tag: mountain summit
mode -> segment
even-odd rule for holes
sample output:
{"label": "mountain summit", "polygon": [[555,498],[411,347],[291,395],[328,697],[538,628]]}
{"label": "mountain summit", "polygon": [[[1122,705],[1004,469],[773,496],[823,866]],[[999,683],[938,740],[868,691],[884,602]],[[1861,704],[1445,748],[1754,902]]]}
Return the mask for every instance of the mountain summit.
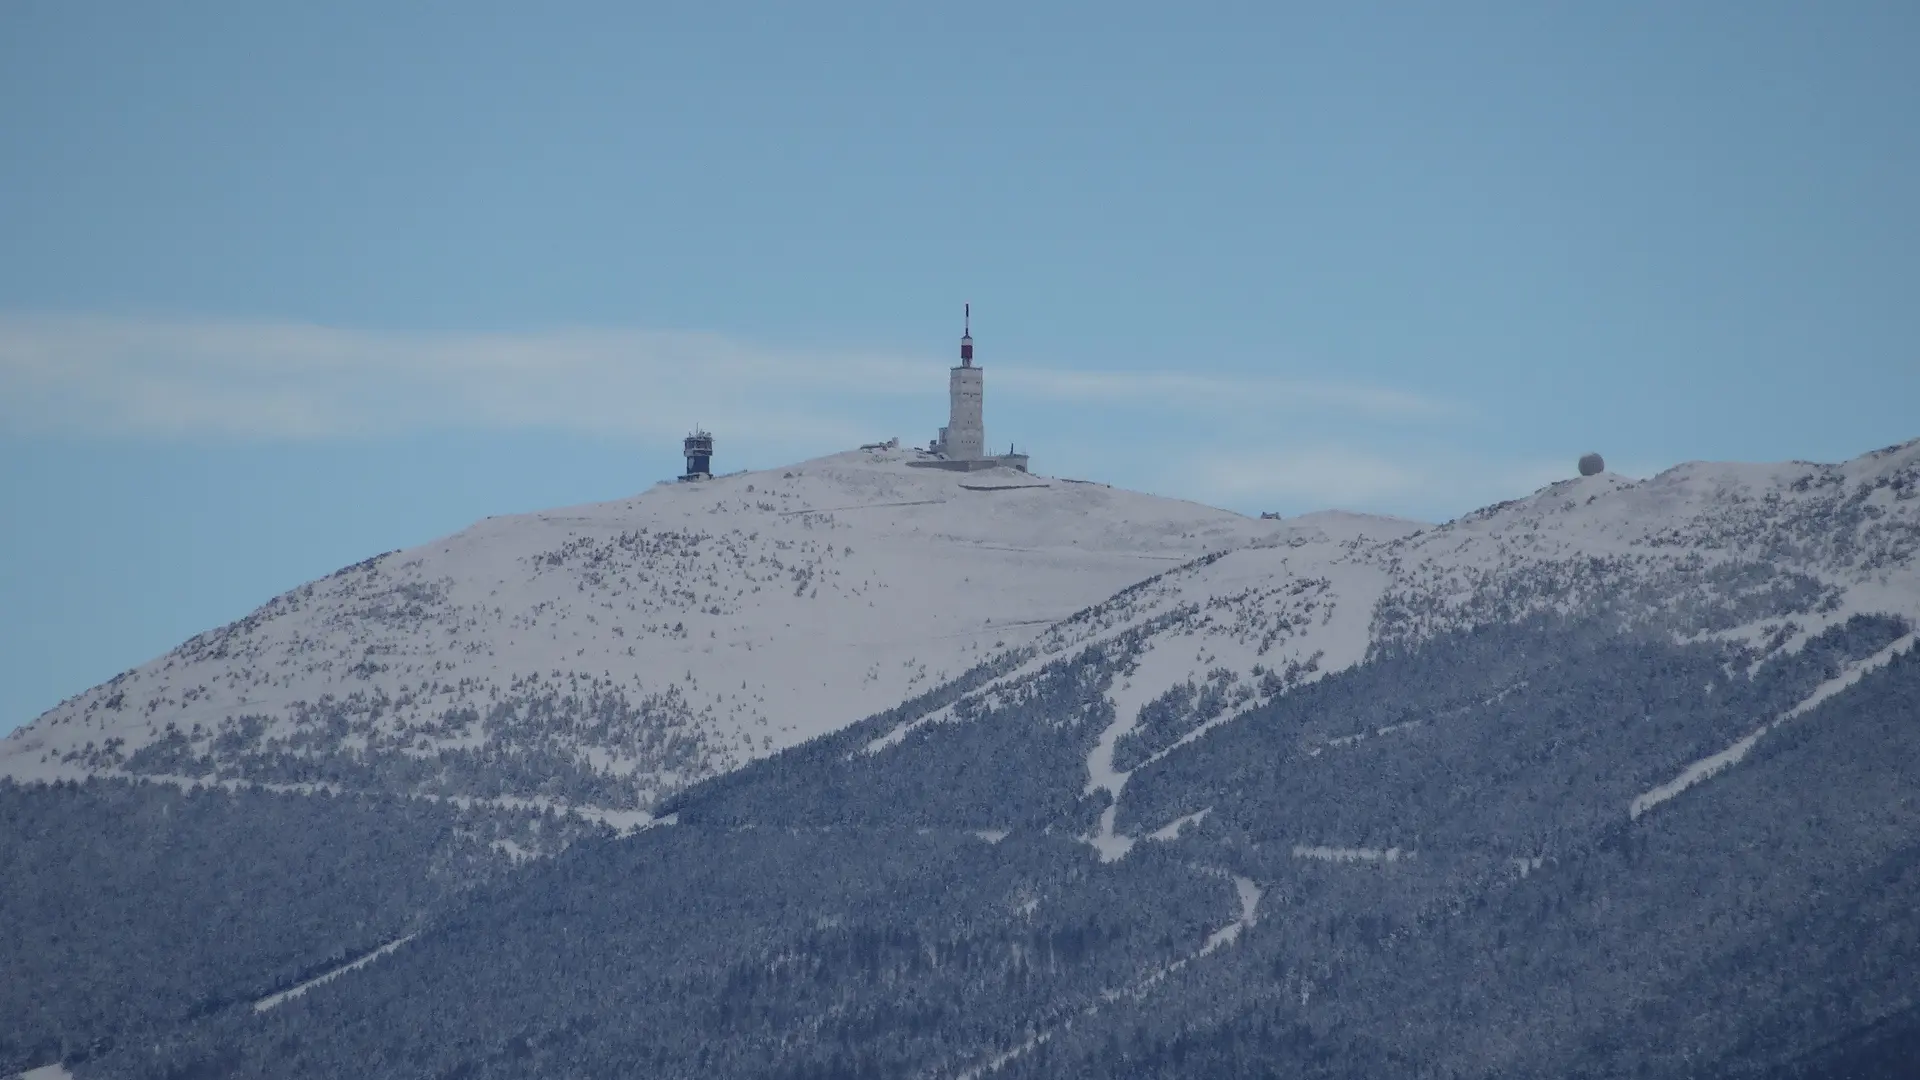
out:
{"label": "mountain summit", "polygon": [[[1607,472],[1568,480],[1440,526],[1335,512],[1264,522],[1194,504],[1001,468],[960,474],[911,467],[921,452],[881,447],[693,484],[664,484],[628,500],[487,520],[448,538],[352,565],[64,703],[0,744],[0,774],[24,778],[123,773],[555,803],[635,814],[689,784],[902,704],[995,657],[1037,642],[1028,667],[1072,643],[1129,634],[1140,670],[1111,693],[1118,741],[1131,741],[1134,713],[1177,687],[1209,685],[1226,698],[1212,724],[1286,689],[1358,663],[1382,648],[1532,613],[1608,613],[1684,636],[1740,641],[1758,656],[1789,649],[1860,612],[1919,619],[1920,440],[1837,465],[1685,464],[1641,482]],[[1179,648],[1143,628],[1181,612]],[[1141,582],[1086,621],[1067,618]],[[1117,783],[1096,761],[1089,784]]]}
{"label": "mountain summit", "polygon": [[533,798],[631,811],[647,808],[662,794],[889,707],[1137,581],[1206,553],[1252,543],[1273,529],[1207,506],[1000,468],[960,474],[909,467],[921,452],[886,448],[837,454],[780,469],[656,487],[628,500],[486,520],[445,539],[370,559],[280,596],[248,616],[69,700],[0,743],[0,775],[28,778],[126,772],[481,797]]}

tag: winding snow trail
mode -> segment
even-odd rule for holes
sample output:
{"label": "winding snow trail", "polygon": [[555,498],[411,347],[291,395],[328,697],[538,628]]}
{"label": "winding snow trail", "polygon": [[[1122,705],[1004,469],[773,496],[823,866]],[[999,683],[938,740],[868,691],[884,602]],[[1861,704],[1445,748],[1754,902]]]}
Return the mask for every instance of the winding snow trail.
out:
{"label": "winding snow trail", "polygon": [[1096,832],[1086,840],[1097,852],[1102,862],[1112,862],[1125,857],[1135,843],[1135,839],[1116,832],[1115,827],[1120,798],[1130,774],[1116,769],[1113,763],[1115,746],[1119,738],[1135,728],[1138,715],[1136,711],[1131,719],[1116,719],[1103,733],[1088,757],[1087,766],[1089,777],[1085,791],[1087,795],[1099,791],[1107,792],[1110,800],[1100,817]]}
{"label": "winding snow trail", "polygon": [[1190,666],[1182,657],[1174,657],[1169,650],[1160,649],[1153,642],[1133,658],[1133,669],[1108,693],[1115,719],[1103,730],[1086,760],[1088,778],[1082,793],[1085,797],[1103,791],[1110,797],[1094,834],[1085,838],[1105,863],[1124,858],[1136,843],[1135,838],[1117,833],[1115,828],[1121,796],[1132,771],[1119,771],[1114,762],[1118,742],[1136,729],[1145,706],[1183,678]]}

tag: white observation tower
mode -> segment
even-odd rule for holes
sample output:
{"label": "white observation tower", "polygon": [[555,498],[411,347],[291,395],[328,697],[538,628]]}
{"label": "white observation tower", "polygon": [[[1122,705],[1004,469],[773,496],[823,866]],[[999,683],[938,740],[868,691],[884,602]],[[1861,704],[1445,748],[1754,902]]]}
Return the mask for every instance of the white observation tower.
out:
{"label": "white observation tower", "polygon": [[941,451],[949,460],[972,461],[986,457],[983,421],[983,370],[973,365],[973,344],[970,332],[970,302],[964,308],[963,335],[960,346],[960,364],[950,371],[950,418],[948,426],[942,431]]}
{"label": "white observation tower", "polygon": [[950,413],[948,425],[941,427],[927,449],[928,458],[907,463],[913,467],[965,472],[997,468],[1009,468],[1027,472],[1029,457],[1010,446],[1006,454],[990,456],[987,452],[983,420],[983,369],[974,366],[973,342],[970,331],[970,302],[964,309],[959,365],[950,369]]}

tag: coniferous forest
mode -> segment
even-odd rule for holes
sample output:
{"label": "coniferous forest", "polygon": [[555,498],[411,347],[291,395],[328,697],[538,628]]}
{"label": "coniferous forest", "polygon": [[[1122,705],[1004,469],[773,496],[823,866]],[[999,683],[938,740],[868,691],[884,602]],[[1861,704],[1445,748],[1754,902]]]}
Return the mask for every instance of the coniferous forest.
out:
{"label": "coniferous forest", "polygon": [[[37,932],[7,937],[0,1066],[64,1061],[81,1077],[1121,1076],[1890,1078],[1911,1075],[1920,994],[1920,817],[1911,768],[1920,757],[1920,657],[1905,652],[1757,740],[1738,767],[1635,815],[1634,796],[1747,733],[1910,630],[1897,619],[1856,617],[1791,654],[1755,662],[1726,647],[1546,616],[1437,638],[1299,688],[1135,771],[1114,820],[1133,848],[1109,859],[1080,839],[1096,829],[1110,796],[1086,790],[1084,759],[1108,721],[1105,690],[1130,662],[1124,642],[1063,654],[988,698],[936,693],[684,792],[659,809],[665,822],[625,837],[564,820],[415,799],[324,797],[113,782],[1,790],[5,911]],[[1160,741],[1205,723],[1210,707],[1200,686],[1148,710]],[[397,941],[372,963],[264,1008],[271,996]],[[515,862],[545,831],[557,856]],[[912,730],[882,753],[870,744],[905,724]]]}

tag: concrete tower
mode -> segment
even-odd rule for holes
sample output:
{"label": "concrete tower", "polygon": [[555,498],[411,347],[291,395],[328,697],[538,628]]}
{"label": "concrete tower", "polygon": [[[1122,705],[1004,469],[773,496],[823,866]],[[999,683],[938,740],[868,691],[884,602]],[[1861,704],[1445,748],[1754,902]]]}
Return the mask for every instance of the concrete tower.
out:
{"label": "concrete tower", "polygon": [[965,306],[960,365],[950,369],[950,421],[943,434],[944,452],[947,459],[967,461],[982,459],[986,456],[983,422],[983,370],[973,365],[973,343],[970,334],[970,303]]}

